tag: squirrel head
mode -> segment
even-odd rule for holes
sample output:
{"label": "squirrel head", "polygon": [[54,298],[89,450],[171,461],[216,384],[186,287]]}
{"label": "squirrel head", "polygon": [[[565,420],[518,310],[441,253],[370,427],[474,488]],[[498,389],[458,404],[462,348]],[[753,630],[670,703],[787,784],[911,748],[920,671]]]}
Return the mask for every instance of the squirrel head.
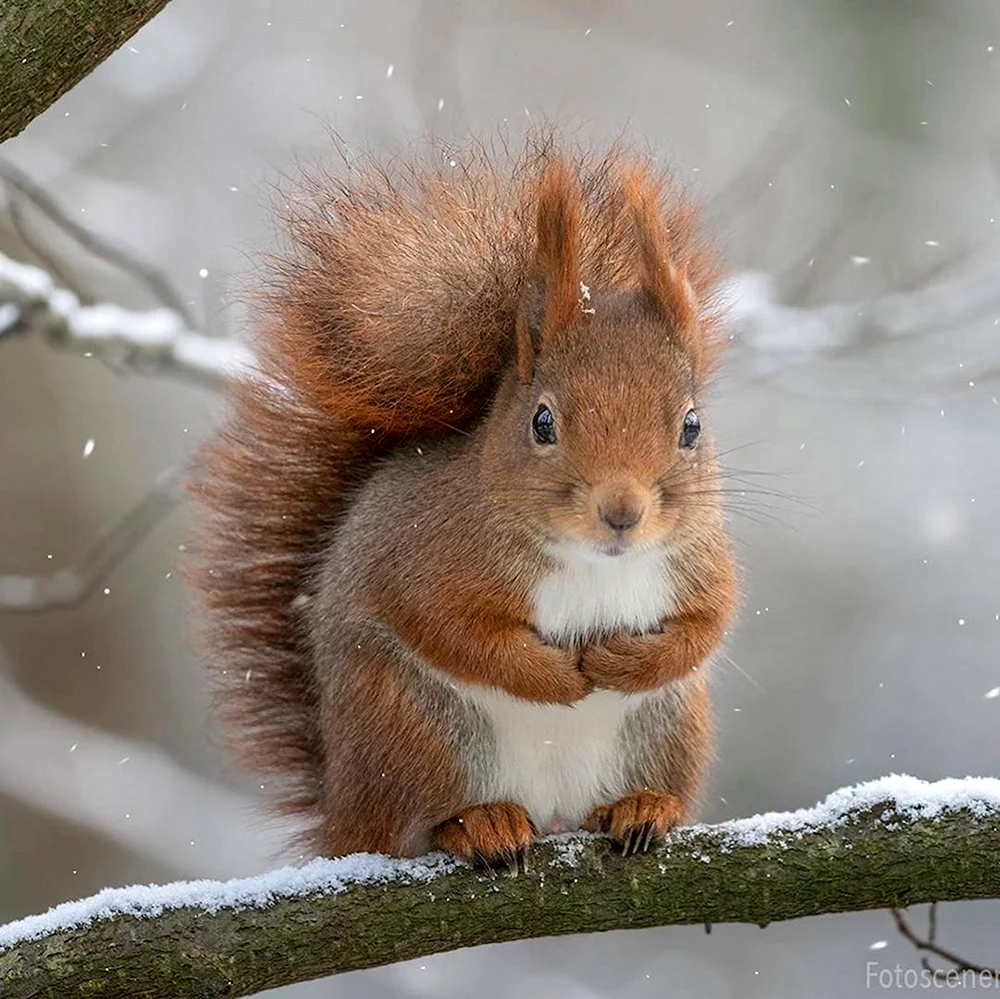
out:
{"label": "squirrel head", "polygon": [[486,429],[484,470],[491,493],[516,519],[551,545],[568,546],[595,557],[614,556],[663,544],[685,524],[695,523],[715,507],[715,465],[699,406],[713,356],[712,322],[705,322],[684,260],[675,259],[660,206],[660,187],[641,166],[620,175],[620,193],[628,207],[634,236],[633,280],[607,288],[590,287],[580,269],[584,201],[573,171],[557,160],[547,167],[538,188],[536,254],[516,320],[516,363],[499,392]]}

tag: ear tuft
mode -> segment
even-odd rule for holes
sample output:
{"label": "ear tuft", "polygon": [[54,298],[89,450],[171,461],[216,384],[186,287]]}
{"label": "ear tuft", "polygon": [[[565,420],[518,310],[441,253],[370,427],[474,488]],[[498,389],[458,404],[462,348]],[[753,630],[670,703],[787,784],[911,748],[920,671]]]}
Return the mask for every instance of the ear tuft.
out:
{"label": "ear tuft", "polygon": [[534,298],[530,291],[522,304],[518,319],[518,369],[522,381],[530,381],[536,350],[568,326],[579,306],[580,292],[579,268],[581,235],[582,197],[576,175],[562,158],[555,158],[547,164],[538,183],[535,257],[532,276],[534,286],[542,291],[543,305],[541,325],[536,337],[532,335],[529,299]]}
{"label": "ear tuft", "polygon": [[699,329],[699,305],[695,291],[687,272],[687,262],[675,258],[661,209],[661,182],[652,179],[646,166],[633,166],[622,175],[622,189],[631,212],[638,254],[639,282],[670,324],[697,364],[701,361],[702,345]]}
{"label": "ear tuft", "polygon": [[579,273],[580,234],[582,210],[581,197],[576,178],[564,161],[556,160],[548,166],[540,182],[537,218],[537,243],[535,267],[537,275],[544,281],[545,295],[545,307],[543,329],[546,333],[559,332],[571,321],[578,302],[580,281]]}

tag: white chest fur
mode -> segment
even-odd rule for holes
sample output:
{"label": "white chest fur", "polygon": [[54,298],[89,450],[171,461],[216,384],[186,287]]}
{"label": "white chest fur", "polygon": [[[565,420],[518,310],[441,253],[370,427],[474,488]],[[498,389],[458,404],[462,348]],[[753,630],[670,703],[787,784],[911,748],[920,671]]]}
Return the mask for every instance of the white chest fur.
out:
{"label": "white chest fur", "polygon": [[[495,756],[478,776],[483,800],[514,800],[524,805],[542,832],[578,828],[596,805],[610,803],[628,790],[624,785],[625,745],[622,738],[622,722],[646,695],[624,696],[612,691],[598,690],[571,707],[524,702],[496,689],[462,685],[461,692],[487,716],[494,738]],[[535,627],[548,641],[566,643],[621,629],[640,631],[658,623],[672,610],[673,584],[663,551],[613,557],[582,554],[572,550],[558,552],[558,568],[538,585],[534,595]]]}
{"label": "white chest fur", "polygon": [[573,706],[548,705],[525,702],[493,688],[462,686],[463,694],[487,716],[494,737],[495,755],[486,765],[486,770],[476,775],[481,801],[516,801],[525,807],[542,833],[579,829],[595,806],[612,802],[624,794],[624,761],[619,734],[623,719],[642,696],[626,697],[611,691],[596,691]]}
{"label": "white chest fur", "polygon": [[673,606],[674,587],[667,555],[661,548],[613,556],[598,555],[585,550],[565,547],[553,551],[559,567],[543,579],[534,592],[535,625],[540,634],[552,642],[563,643],[583,640],[602,632],[611,633],[618,630],[641,631],[657,625]]}

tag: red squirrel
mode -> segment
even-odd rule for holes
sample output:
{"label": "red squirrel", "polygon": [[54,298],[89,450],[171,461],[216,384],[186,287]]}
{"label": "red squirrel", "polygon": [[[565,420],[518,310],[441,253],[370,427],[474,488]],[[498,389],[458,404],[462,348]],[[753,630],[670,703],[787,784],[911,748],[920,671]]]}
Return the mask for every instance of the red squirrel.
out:
{"label": "red squirrel", "polygon": [[305,850],[330,857],[365,851],[411,856],[436,847],[484,864],[517,864],[539,834],[580,828],[607,833],[627,852],[644,850],[693,813],[712,748],[706,664],[727,627],[737,594],[734,567],[719,501],[718,473],[701,400],[723,338],[712,298],[718,271],[697,230],[695,213],[648,160],[613,149],[604,156],[562,150],[550,139],[515,157],[481,148],[455,160],[354,164],[342,180],[323,175],[289,210],[290,250],[277,261],[257,350],[261,371],[234,387],[230,419],[203,451],[194,489],[205,508],[194,578],[206,615],[207,647],[240,757],[264,776],[280,812],[306,819]]}

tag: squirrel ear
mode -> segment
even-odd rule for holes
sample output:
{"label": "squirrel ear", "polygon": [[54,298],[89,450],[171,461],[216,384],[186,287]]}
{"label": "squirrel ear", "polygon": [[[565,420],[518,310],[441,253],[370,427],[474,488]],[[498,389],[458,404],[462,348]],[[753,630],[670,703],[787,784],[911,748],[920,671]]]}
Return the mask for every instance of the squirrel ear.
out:
{"label": "squirrel ear", "polygon": [[645,166],[635,166],[622,177],[622,188],[632,216],[639,259],[639,274],[641,285],[663,316],[671,325],[672,331],[690,355],[697,370],[702,365],[704,346],[699,328],[699,305],[685,265],[675,260],[671,247],[671,241],[660,206],[661,183],[651,178]]}
{"label": "squirrel ear", "polygon": [[[576,177],[563,160],[557,159],[548,164],[538,184],[535,258],[530,280],[517,315],[517,354],[518,374],[523,383],[532,379],[536,352],[553,335],[563,330],[570,322],[578,306],[579,294],[579,268],[582,198]],[[539,288],[541,292],[542,317],[540,323],[531,321],[537,316]]]}

